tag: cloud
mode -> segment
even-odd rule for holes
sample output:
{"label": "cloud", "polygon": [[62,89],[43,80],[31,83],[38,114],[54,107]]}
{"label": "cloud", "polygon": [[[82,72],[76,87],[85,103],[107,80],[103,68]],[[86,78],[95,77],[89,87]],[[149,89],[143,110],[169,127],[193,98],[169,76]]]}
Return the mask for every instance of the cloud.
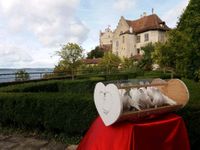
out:
{"label": "cloud", "polygon": [[81,43],[86,39],[89,31],[85,25],[80,20],[75,17],[76,8],[77,8],[79,4],[79,0],[27,0],[22,0],[18,1],[14,0],[0,0],[0,11],[6,21],[8,28],[15,32],[28,32],[37,38],[43,45],[48,46],[53,46],[57,45],[62,44],[69,41]]}
{"label": "cloud", "polygon": [[58,60],[51,57],[57,49],[58,51],[61,44],[64,44],[68,42],[75,42],[80,44],[84,42],[87,38],[89,31],[88,27],[80,19],[76,17],[76,13],[80,3],[80,0],[0,0],[0,63],[0,67],[53,67]]}
{"label": "cloud", "polygon": [[0,42],[0,67],[18,67],[22,65],[20,64],[25,64],[30,62],[33,61],[32,56],[28,53],[28,49],[27,47],[19,46],[12,44],[9,43],[5,44],[6,43],[2,44]]}
{"label": "cloud", "polygon": [[118,11],[123,12],[129,10],[129,9],[134,7],[136,2],[136,0],[115,0],[114,5],[113,4],[114,9],[116,9]]}
{"label": "cloud", "polygon": [[171,9],[168,11],[162,16],[163,20],[165,20],[169,26],[170,27],[175,27],[177,23],[177,20],[181,15],[184,11],[184,10],[188,4],[189,2],[189,0],[184,0],[182,1],[176,5]]}

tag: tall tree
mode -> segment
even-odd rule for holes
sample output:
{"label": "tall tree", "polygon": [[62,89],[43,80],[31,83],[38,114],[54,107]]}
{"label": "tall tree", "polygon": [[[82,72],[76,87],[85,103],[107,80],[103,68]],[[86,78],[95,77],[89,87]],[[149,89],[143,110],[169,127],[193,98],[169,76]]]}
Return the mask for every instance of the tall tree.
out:
{"label": "tall tree", "polygon": [[154,63],[159,65],[161,69],[166,70],[166,68],[174,68],[175,66],[175,56],[173,50],[170,46],[168,42],[164,43],[157,43],[155,44],[155,48],[153,52],[152,53],[152,59]]}
{"label": "tall tree", "polygon": [[106,70],[107,74],[110,74],[111,72],[112,71],[117,70],[121,62],[120,58],[116,55],[111,52],[106,52],[101,60],[99,66],[100,64],[100,67]]}
{"label": "tall tree", "polygon": [[[178,68],[179,71],[183,70],[186,77],[192,78],[196,77],[194,76],[200,69],[200,25],[200,4],[199,0],[190,0],[188,5],[186,9],[183,14],[182,14],[178,23],[177,30],[177,31],[182,33],[184,35],[181,40],[185,42],[184,43],[186,46],[185,50],[183,55],[185,63],[182,66],[182,68]],[[187,41],[184,39],[187,38]],[[178,51],[178,48],[175,49]],[[176,35],[175,38],[173,39],[176,39]],[[180,43],[183,44],[183,43],[184,42]]]}
{"label": "tall tree", "polygon": [[145,46],[140,49],[142,49],[144,53],[143,58],[139,63],[139,65],[138,63],[139,67],[144,69],[145,70],[152,70],[153,61],[151,57],[151,55],[154,50],[154,45],[151,43],[150,43]]}
{"label": "tall tree", "polygon": [[72,78],[72,80],[74,80],[75,72],[77,69],[81,64],[82,53],[83,51],[82,47],[75,43],[68,43],[67,45],[63,45],[60,51],[57,51],[57,55],[60,56],[60,62],[61,60],[60,65],[66,64],[67,69],[68,67],[71,72]]}
{"label": "tall tree", "polygon": [[96,58],[102,58],[104,54],[104,53],[103,49],[98,46],[96,46],[95,49],[91,50],[87,55],[88,60],[89,59]]}
{"label": "tall tree", "polygon": [[137,64],[136,60],[134,58],[130,57],[131,58],[123,58],[122,65],[122,69],[123,69],[128,71],[136,68],[136,64]]}

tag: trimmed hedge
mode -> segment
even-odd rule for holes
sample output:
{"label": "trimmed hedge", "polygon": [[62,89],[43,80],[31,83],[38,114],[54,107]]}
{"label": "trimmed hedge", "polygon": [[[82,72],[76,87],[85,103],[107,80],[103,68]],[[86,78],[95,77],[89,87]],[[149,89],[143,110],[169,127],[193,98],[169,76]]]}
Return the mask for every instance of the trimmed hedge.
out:
{"label": "trimmed hedge", "polygon": [[12,85],[0,88],[0,92],[74,92],[78,93],[87,92],[93,92],[94,87],[96,83],[103,80],[65,80],[54,80],[50,81],[34,82],[28,83],[24,83],[16,85]]}
{"label": "trimmed hedge", "polygon": [[50,131],[54,133],[64,133],[68,135],[82,135],[86,131],[90,124],[92,120],[96,117],[97,113],[92,99],[92,94],[79,94],[75,93],[71,94],[57,93],[0,93],[0,123],[3,125],[13,125],[20,128],[33,129],[38,129],[43,130]]}
{"label": "trimmed hedge", "polygon": [[[39,129],[43,131],[48,131],[53,132],[57,134],[62,133],[73,136],[78,135],[82,136],[88,128],[92,120],[97,116],[97,112],[94,105],[93,100],[93,89],[95,85],[99,80],[85,80],[65,81],[58,80],[54,81],[46,81],[42,82],[21,84],[13,86],[9,86],[0,88],[0,92],[1,91],[5,93],[0,93],[0,123],[4,125],[13,125],[17,127],[31,129]],[[184,118],[188,131],[190,138],[191,147],[193,148],[200,147],[200,83],[195,82],[187,79],[183,79],[187,86],[189,90],[190,94],[190,100],[188,105],[183,109],[177,112],[180,115]]]}
{"label": "trimmed hedge", "polygon": [[198,105],[193,105],[191,106],[189,105],[187,106],[183,109],[182,109],[176,113],[183,117],[189,136],[190,143],[191,147],[191,149],[200,149],[200,106]]}

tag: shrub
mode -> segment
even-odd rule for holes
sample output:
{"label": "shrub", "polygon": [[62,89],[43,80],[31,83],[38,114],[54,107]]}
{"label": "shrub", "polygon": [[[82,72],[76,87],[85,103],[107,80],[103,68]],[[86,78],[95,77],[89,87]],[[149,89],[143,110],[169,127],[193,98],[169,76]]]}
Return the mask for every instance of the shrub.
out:
{"label": "shrub", "polygon": [[68,135],[82,135],[86,131],[90,124],[97,114],[96,110],[94,106],[92,98],[92,94],[84,94],[70,93],[66,94],[62,93],[19,93],[1,93],[0,96],[1,97],[0,102],[0,123],[4,125],[13,125],[20,128],[33,129],[38,129],[43,130],[50,131],[54,133],[64,133]]}
{"label": "shrub", "polygon": [[[34,129],[36,128],[45,131],[56,133],[63,133],[67,135],[77,136],[82,136],[88,128],[92,120],[97,116],[97,112],[95,106],[93,102],[93,89],[95,85],[102,78],[98,78],[98,80],[82,80],[70,81],[64,80],[48,81],[35,83],[31,83],[21,84],[13,86],[9,86],[0,88],[0,91],[4,91],[4,93],[0,93],[0,124],[7,125],[5,126],[11,125],[22,128],[30,129]],[[200,147],[200,125],[200,100],[200,83],[192,81],[187,79],[183,79],[187,86],[189,90],[190,94],[190,100],[187,106],[183,109],[177,112],[180,115],[184,118],[188,131],[192,148],[196,147]],[[153,74],[149,74],[149,76]],[[159,73],[156,75],[160,75]]]}
{"label": "shrub", "polygon": [[74,80],[76,81],[68,80],[54,80],[48,81],[36,82],[24,83],[16,85],[12,85],[0,88],[0,92],[74,92],[78,93],[85,92],[93,92],[94,87],[97,81],[102,81],[104,80],[94,79],[96,80]]}
{"label": "shrub", "polygon": [[191,149],[199,149],[200,147],[200,128],[199,123],[200,125],[200,120],[199,115],[200,117],[200,110],[199,112],[200,105],[193,105],[191,106],[189,105],[187,106],[183,109],[178,112],[178,114],[182,116],[185,122],[185,126],[186,125],[189,136],[190,141]]}

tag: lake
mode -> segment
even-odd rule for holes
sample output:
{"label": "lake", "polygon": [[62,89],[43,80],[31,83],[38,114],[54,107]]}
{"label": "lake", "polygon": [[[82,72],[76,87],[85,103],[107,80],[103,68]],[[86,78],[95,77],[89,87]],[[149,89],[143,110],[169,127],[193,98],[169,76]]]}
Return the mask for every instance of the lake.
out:
{"label": "lake", "polygon": [[17,69],[13,68],[13,69],[4,68],[0,68],[0,83],[7,82],[11,82],[15,81],[15,73],[20,70],[25,70],[28,74],[29,72],[30,78],[31,80],[35,79],[39,79],[43,77],[41,76],[45,74],[43,73],[52,72],[53,72],[53,68],[29,68]]}

